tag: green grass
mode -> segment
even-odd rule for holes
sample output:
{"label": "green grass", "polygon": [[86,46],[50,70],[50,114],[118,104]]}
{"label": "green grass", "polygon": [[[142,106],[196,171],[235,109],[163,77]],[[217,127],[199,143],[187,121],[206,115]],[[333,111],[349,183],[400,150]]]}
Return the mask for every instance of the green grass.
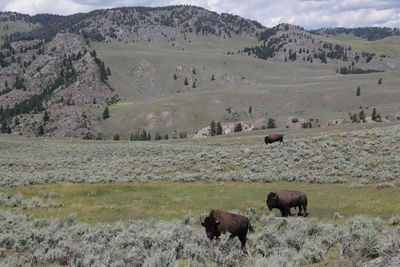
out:
{"label": "green grass", "polygon": [[[125,138],[138,129],[145,129],[151,133],[162,132],[173,134],[175,130],[193,133],[208,125],[211,120],[223,122],[227,107],[231,107],[233,112],[248,112],[249,105],[253,107],[252,121],[267,120],[269,117],[287,119],[291,117],[307,118],[318,118],[323,126],[328,120],[348,118],[348,112],[359,112],[359,106],[371,108],[375,107],[382,116],[389,114],[397,114],[400,97],[398,88],[399,80],[398,72],[399,60],[394,58],[385,58],[380,64],[388,70],[383,73],[375,73],[359,75],[338,75],[335,70],[340,65],[332,64],[286,63],[273,60],[262,60],[242,55],[225,55],[225,51],[235,51],[240,47],[251,46],[255,41],[238,39],[225,42],[206,40],[194,42],[181,50],[171,47],[146,47],[138,45],[107,43],[94,43],[93,47],[99,56],[112,71],[109,81],[120,97],[122,103],[110,107],[111,118],[101,123],[105,136],[111,136],[117,133]],[[381,40],[374,43],[347,36],[342,41],[329,37],[330,41],[345,42],[352,47],[362,49],[370,44],[374,47],[397,47],[398,51],[398,40]],[[196,88],[184,85],[184,77],[193,77],[192,68],[196,69]],[[361,96],[357,98],[355,94],[357,86],[361,86]],[[394,69],[387,67],[386,62],[396,65]],[[200,120],[192,114],[204,114]],[[383,84],[378,86],[379,77],[383,77]],[[177,75],[177,80],[173,79],[173,74]],[[210,79],[214,73],[215,81]]]}
{"label": "green grass", "polygon": [[[362,214],[373,216],[378,216],[385,219],[400,213],[400,187],[379,190],[373,185],[368,185],[361,189],[350,189],[347,184],[311,184],[279,182],[275,183],[189,183],[151,182],[143,184],[136,183],[128,184],[70,184],[40,185],[12,188],[5,190],[11,194],[21,194],[25,197],[41,196],[47,192],[56,192],[62,194],[65,198],[55,198],[54,201],[63,203],[65,207],[45,209],[38,208],[21,211],[35,217],[48,218],[65,217],[72,213],[76,213],[79,221],[91,223],[114,223],[120,221],[125,222],[138,219],[157,219],[161,220],[182,219],[186,214],[191,214],[196,218],[214,208],[226,210],[237,209],[245,213],[248,207],[256,208],[258,213],[270,213],[265,204],[266,197],[268,192],[283,189],[293,189],[303,191],[308,195],[310,217],[325,221],[331,221],[334,213],[338,212],[346,217]],[[279,210],[272,210],[274,214],[279,214]]]}
{"label": "green grass", "polygon": [[377,53],[378,55],[383,54],[391,57],[400,58],[400,53],[399,46],[400,42],[399,37],[395,36],[388,37],[380,40],[373,41],[369,41],[362,38],[351,35],[345,34],[339,34],[341,35],[327,37],[322,35],[317,37],[325,41],[336,43],[341,45],[350,46],[354,49],[358,49]]}

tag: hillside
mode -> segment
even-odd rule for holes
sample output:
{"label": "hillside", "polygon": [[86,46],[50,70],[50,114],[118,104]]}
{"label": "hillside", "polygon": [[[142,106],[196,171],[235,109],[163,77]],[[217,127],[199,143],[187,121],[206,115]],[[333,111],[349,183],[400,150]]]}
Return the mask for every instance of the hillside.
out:
{"label": "hillside", "polygon": [[1,48],[0,59],[1,63],[0,76],[0,118],[2,118],[1,132],[10,132],[32,135],[74,136],[79,137],[91,133],[99,133],[96,110],[113,102],[117,96],[105,82],[100,70],[101,62],[89,49],[84,39],[73,34],[59,34],[49,42],[42,40],[22,41],[4,44]]}
{"label": "hillside", "polygon": [[185,35],[192,33],[200,38],[194,37],[193,39],[197,39],[207,37],[213,39],[227,39],[237,36],[255,36],[258,30],[265,28],[257,22],[245,19],[238,16],[227,14],[218,14],[199,7],[191,6],[169,6],[156,8],[144,7],[127,7],[102,10],[98,10],[85,14],[79,14],[68,16],[62,16],[43,14],[33,16],[27,19],[32,23],[38,23],[42,26],[28,33],[17,34],[9,36],[9,40],[18,40],[22,38],[44,38],[49,39],[54,37],[57,32],[63,31],[67,31],[75,33],[94,41],[102,41],[106,42],[115,41],[129,43],[151,44],[158,43],[188,43],[193,41]]}
{"label": "hillside", "polygon": [[[207,128],[211,120],[222,123],[224,133],[232,132],[237,123],[243,124],[243,129],[264,128],[271,119],[275,121],[275,126],[281,128],[319,127],[354,122],[398,121],[400,117],[397,105],[400,95],[397,87],[400,50],[395,35],[376,41],[362,40],[350,31],[345,33],[338,29],[338,35],[325,36],[320,32],[309,32],[295,25],[283,24],[268,29],[254,21],[228,14],[220,14],[192,6],[172,6],[157,8],[134,7],[102,10],[68,16],[44,14],[33,16],[1,13],[3,24],[15,20],[29,28],[7,32],[2,50],[0,74],[0,104],[3,110],[2,132],[16,134],[110,138],[116,134],[125,139],[144,130],[152,134],[171,137],[188,136],[202,137],[209,134]],[[37,95],[41,95],[37,106],[26,109],[19,107]],[[110,118],[102,120],[103,109],[118,100],[116,104],[109,106]],[[343,33],[348,37],[342,40]]]}

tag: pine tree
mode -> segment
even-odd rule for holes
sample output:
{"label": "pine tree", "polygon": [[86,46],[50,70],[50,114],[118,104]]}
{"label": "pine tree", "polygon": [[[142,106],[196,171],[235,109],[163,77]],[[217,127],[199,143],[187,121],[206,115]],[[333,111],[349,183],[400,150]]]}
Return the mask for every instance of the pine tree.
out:
{"label": "pine tree", "polygon": [[234,128],[234,132],[241,132],[242,131],[242,127],[241,123],[238,123]]}
{"label": "pine tree", "polygon": [[185,78],[184,85],[188,86],[186,85],[188,85],[188,80],[186,76]]}
{"label": "pine tree", "polygon": [[45,122],[49,121],[49,115],[47,111],[45,111],[43,117],[43,121]]}
{"label": "pine tree", "polygon": [[359,113],[359,119],[361,122],[365,122],[365,114],[363,110],[362,109]]}
{"label": "pine tree", "polygon": [[214,120],[213,119],[210,123],[210,127],[209,132],[210,136],[215,136],[216,134],[216,124]]}
{"label": "pine tree", "polygon": [[251,115],[252,111],[252,105],[251,107],[250,105],[248,113],[249,112]]}
{"label": "pine tree", "polygon": [[215,75],[213,74],[212,73],[211,81],[214,81],[215,79]]}
{"label": "pine tree", "polygon": [[42,125],[41,124],[38,128],[38,136],[44,135],[44,129]]}
{"label": "pine tree", "polygon": [[103,112],[102,118],[105,120],[106,119],[110,117],[109,111],[108,107],[106,107]]}
{"label": "pine tree", "polygon": [[376,110],[377,109],[373,108],[371,119],[374,121],[376,121],[377,117],[376,116]]}
{"label": "pine tree", "polygon": [[217,122],[216,129],[216,135],[222,135],[223,134],[223,130],[222,126],[220,122]]}
{"label": "pine tree", "polygon": [[360,86],[357,87],[356,96],[360,96],[361,92],[360,91]]}
{"label": "pine tree", "polygon": [[1,124],[1,130],[0,128],[1,133],[6,133],[8,132],[8,128],[9,128],[6,120],[3,120]]}
{"label": "pine tree", "polygon": [[269,118],[267,124],[267,128],[269,129],[276,128],[275,121],[273,118]]}
{"label": "pine tree", "polygon": [[382,83],[382,78],[380,77],[378,81],[378,84],[381,85]]}

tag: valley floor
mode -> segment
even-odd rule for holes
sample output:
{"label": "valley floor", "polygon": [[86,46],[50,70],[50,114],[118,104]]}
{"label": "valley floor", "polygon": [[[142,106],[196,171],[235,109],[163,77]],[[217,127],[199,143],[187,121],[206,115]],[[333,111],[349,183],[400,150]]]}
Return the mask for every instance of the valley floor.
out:
{"label": "valley floor", "polygon": [[[376,128],[358,129],[360,125],[333,127],[327,129],[291,130],[286,132],[284,144],[263,144],[263,137],[271,131],[255,131],[199,140],[185,139],[154,142],[102,141],[13,137],[8,136],[0,137],[0,170],[1,174],[0,207],[0,262],[6,265],[43,264],[85,266],[104,264],[120,266],[157,266],[169,264],[184,266],[202,265],[221,266],[285,266],[314,265],[351,266],[380,256],[384,257],[400,251],[400,186],[400,150],[400,125],[375,124]],[[247,215],[255,229],[255,233],[249,234],[247,248],[252,256],[248,257],[241,252],[239,240],[228,241],[225,234],[220,242],[209,242],[199,222],[213,207]],[[282,218],[277,210],[268,211],[265,204],[267,193],[279,189],[292,189],[306,192],[309,200],[309,217]]]}

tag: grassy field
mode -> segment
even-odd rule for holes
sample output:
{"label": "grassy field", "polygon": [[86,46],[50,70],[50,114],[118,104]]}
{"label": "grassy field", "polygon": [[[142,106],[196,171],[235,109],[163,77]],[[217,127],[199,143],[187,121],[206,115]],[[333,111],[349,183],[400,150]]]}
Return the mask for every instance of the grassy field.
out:
{"label": "grassy field", "polygon": [[[279,129],[244,132],[198,140],[182,139],[154,142],[132,142],[126,141],[29,138],[18,136],[0,136],[0,170],[1,174],[0,207],[0,229],[5,229],[0,240],[1,255],[0,265],[11,266],[26,265],[36,261],[44,266],[75,265],[87,266],[104,264],[126,266],[176,266],[353,266],[373,258],[397,253],[400,246],[400,234],[398,226],[400,222],[400,188],[399,184],[400,162],[400,125],[381,123],[368,123],[309,129],[285,129],[285,144],[264,145],[262,138],[265,134],[283,130]],[[223,235],[220,242],[209,242],[198,220],[214,208],[243,213],[250,218],[256,232],[248,235],[247,249],[252,257],[243,256],[238,239],[228,241],[228,235]],[[281,218],[278,210],[268,211],[265,202],[268,193],[279,189],[291,189],[303,191],[308,195],[308,217]],[[114,106],[123,110],[125,105]]]}
{"label": "grassy field", "polygon": [[[307,119],[318,118],[323,124],[330,120],[348,118],[348,112],[359,112],[359,107],[375,107],[381,115],[399,113],[397,103],[400,103],[398,68],[400,61],[396,58],[383,58],[380,66],[387,72],[358,75],[337,75],[336,70],[339,66],[335,64],[288,63],[271,60],[262,60],[242,55],[228,55],[223,52],[236,49],[241,46],[252,46],[255,40],[249,40],[247,45],[243,39],[230,42],[209,41],[197,42],[182,48],[170,47],[152,48],[135,45],[103,43],[97,43],[93,46],[100,56],[111,69],[110,83],[121,98],[121,103],[111,107],[111,118],[101,123],[108,136],[117,133],[121,136],[127,136],[138,129],[171,134],[177,131],[195,132],[208,125],[211,120],[222,121],[228,115],[226,109],[231,106],[232,112],[246,113],[251,105],[253,111],[250,117],[241,116],[243,120],[259,120],[262,125],[269,117],[285,119],[295,117]],[[391,49],[391,42],[382,40],[381,49]],[[347,45],[362,41],[346,39]],[[355,94],[357,87],[361,87],[361,97]],[[196,114],[202,114],[202,120],[196,120]],[[389,68],[385,63],[391,63],[394,69]],[[383,83],[378,86],[378,80],[382,77]],[[185,78],[189,80],[188,85],[184,85]],[[215,81],[210,79],[215,74]],[[192,87],[195,80],[196,88]],[[340,42],[335,38],[330,40]]]}
{"label": "grassy field", "polygon": [[[366,186],[361,189],[351,189],[345,184],[322,184],[286,183],[282,182],[270,183],[184,183],[158,182],[154,181],[146,184],[133,183],[129,184],[68,184],[46,185],[10,188],[5,191],[11,194],[22,194],[25,198],[40,197],[49,192],[55,192],[64,196],[52,199],[63,204],[63,208],[35,209],[28,209],[23,212],[39,218],[51,218],[66,217],[72,213],[76,213],[79,221],[93,224],[104,223],[126,222],[137,219],[151,219],[162,220],[183,219],[186,215],[191,214],[196,218],[214,208],[226,210],[239,210],[244,214],[249,207],[255,208],[259,214],[270,213],[265,204],[266,197],[269,192],[281,189],[293,189],[306,192],[308,198],[310,217],[323,221],[331,221],[335,212],[345,216],[343,220],[349,217],[360,214],[379,217],[386,219],[400,213],[400,187],[378,190],[375,185]],[[279,210],[272,210],[274,214],[280,215]],[[297,211],[292,209],[292,214]]]}
{"label": "grassy field", "polygon": [[327,37],[322,35],[318,35],[318,37],[324,40],[340,44],[341,45],[350,46],[353,48],[367,51],[371,51],[379,55],[384,54],[391,57],[398,58],[400,57],[400,52],[398,48],[399,46],[399,36],[394,36],[388,37],[380,40],[372,41],[368,41],[359,37],[353,35],[343,34],[339,34],[341,35]]}

